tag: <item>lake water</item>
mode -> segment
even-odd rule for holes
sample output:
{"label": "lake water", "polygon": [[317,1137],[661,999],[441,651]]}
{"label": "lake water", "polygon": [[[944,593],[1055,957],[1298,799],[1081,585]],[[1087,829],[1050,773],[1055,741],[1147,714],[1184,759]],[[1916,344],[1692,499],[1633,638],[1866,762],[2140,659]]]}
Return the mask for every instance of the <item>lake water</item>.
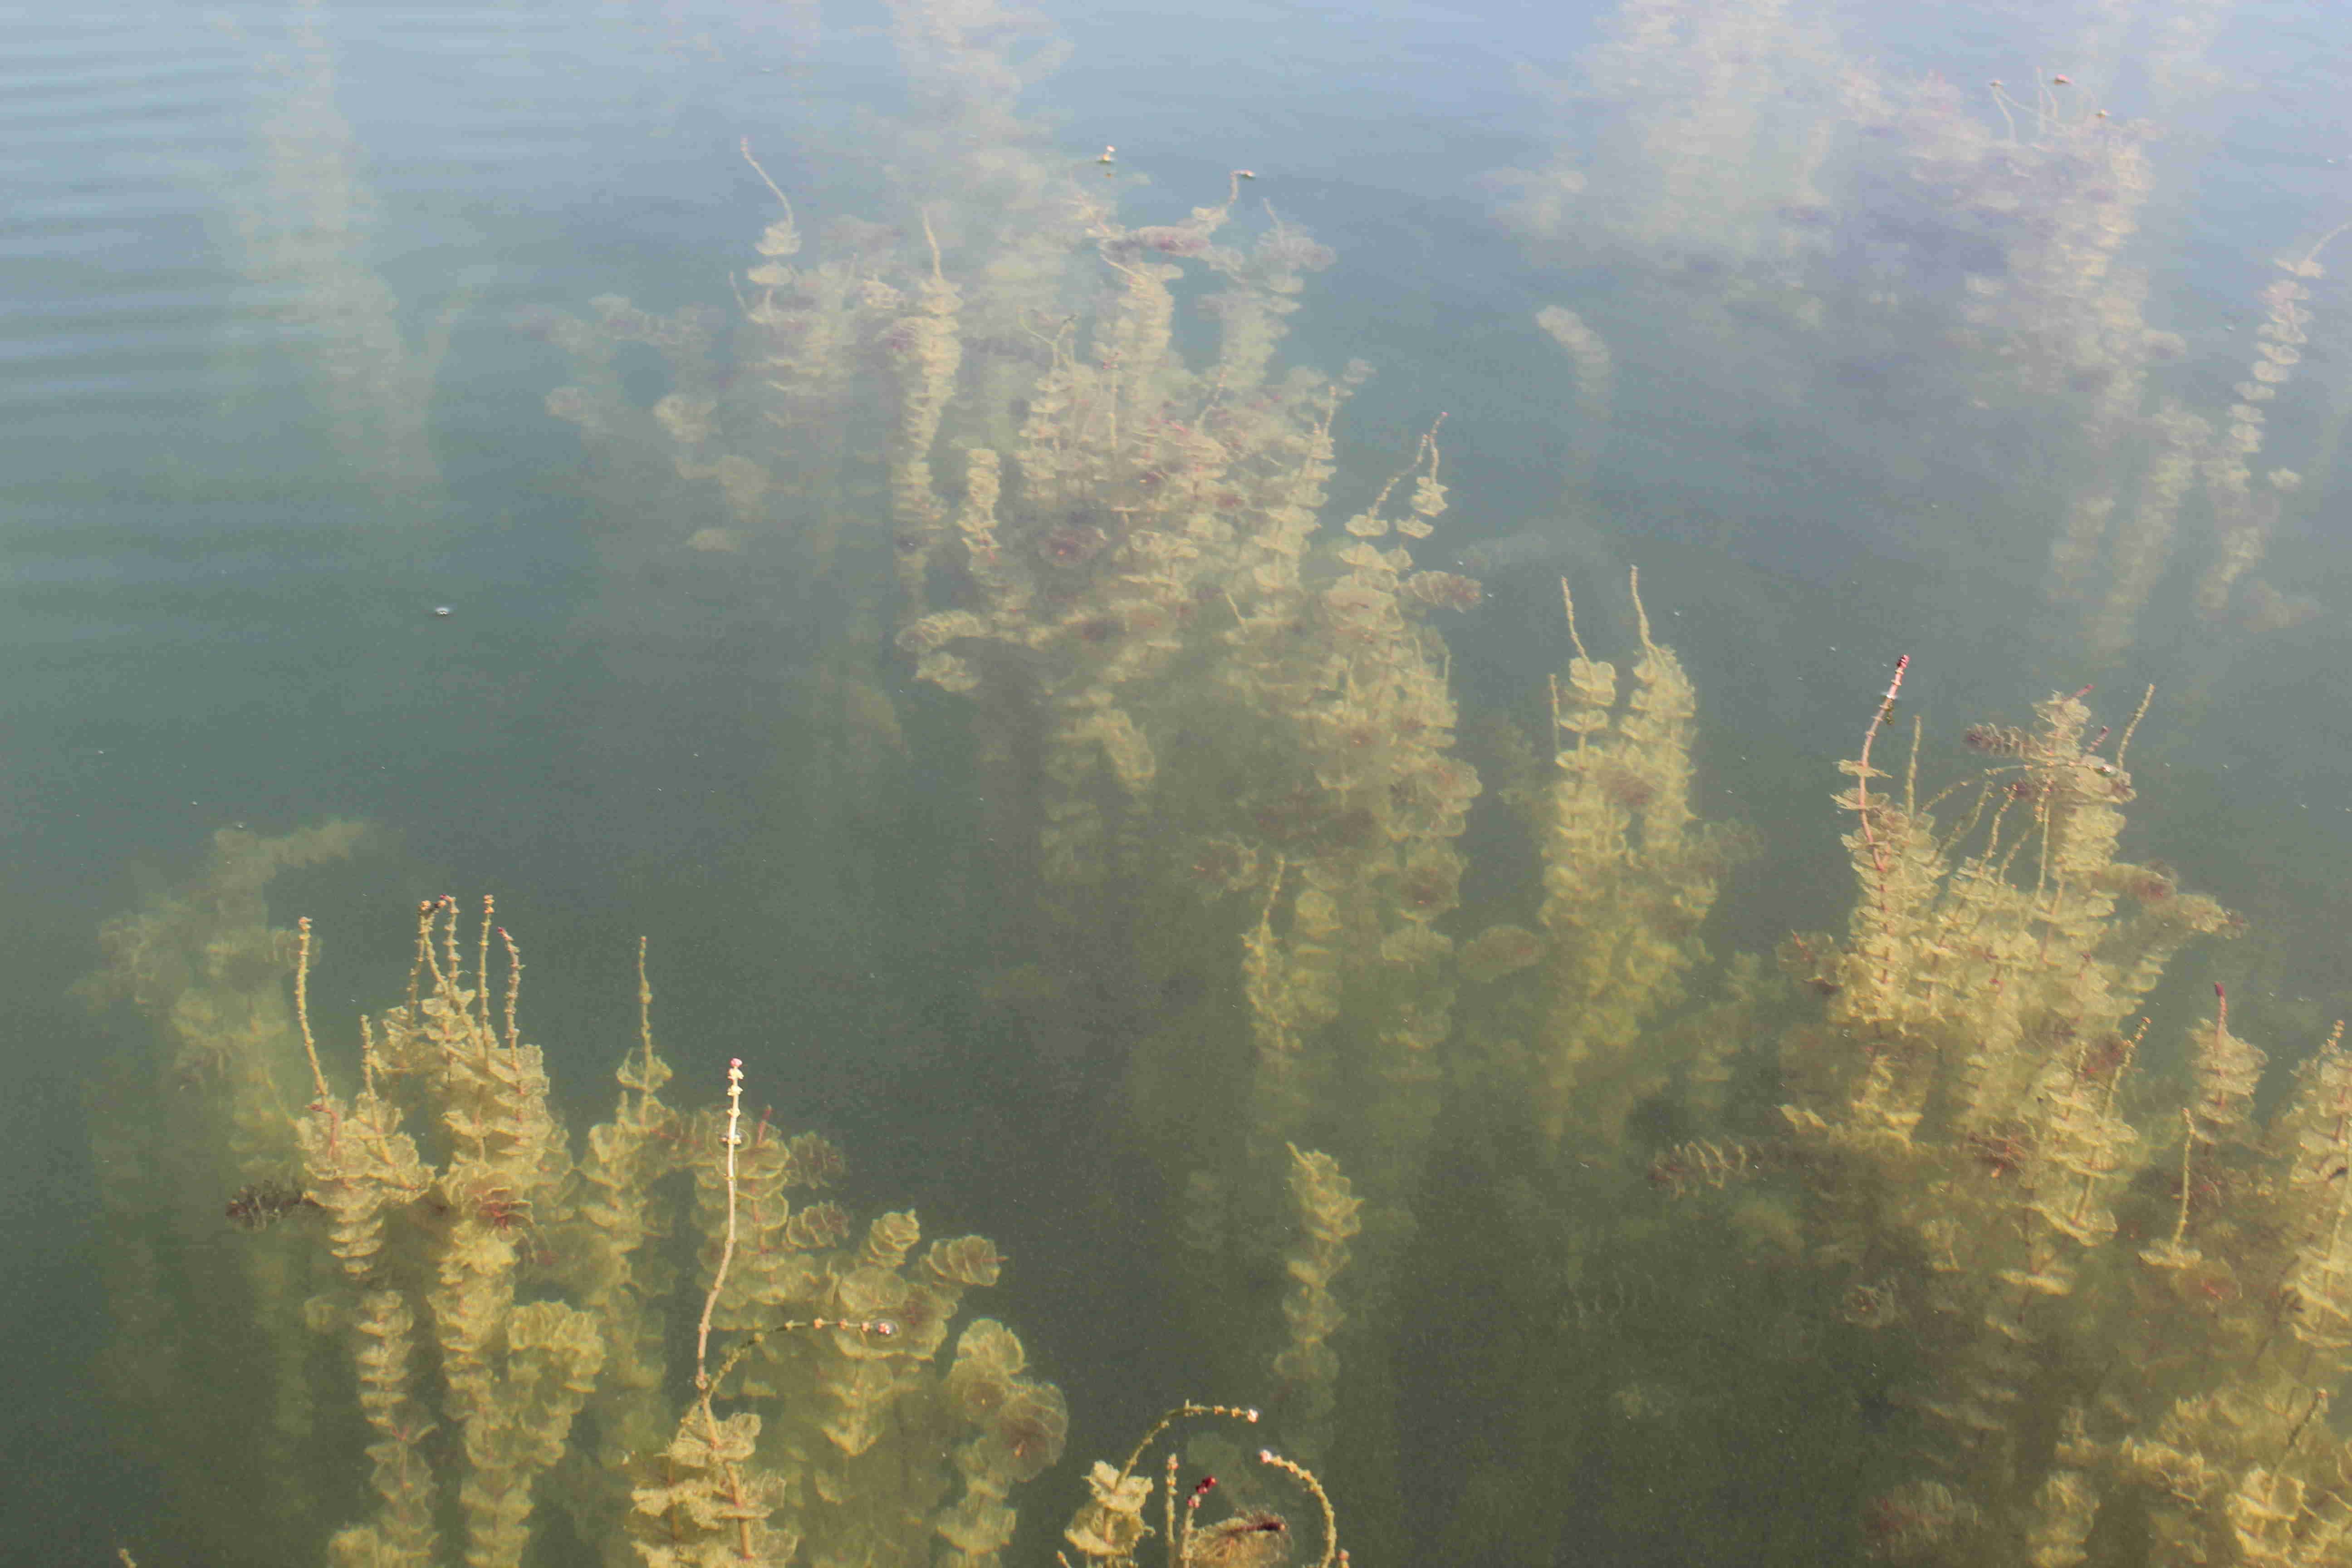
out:
{"label": "lake water", "polygon": [[[15,17],[0,72],[0,570],[12,1091],[0,1098],[7,1536],[61,1563],[343,1562],[632,1562],[686,1538],[627,1491],[694,1411],[693,1341],[724,1191],[717,1126],[640,1110],[646,1240],[619,1247],[580,1163],[639,1035],[638,938],[679,1115],[717,1105],[740,1058],[755,1152],[821,1131],[848,1173],[762,1215],[719,1343],[772,1318],[873,1318],[893,1335],[782,1332],[715,1408],[764,1411],[775,1536],[720,1533],[708,1560],[859,1563],[991,1555],[1000,1492],[1020,1516],[1004,1555],[1046,1562],[1105,1459],[1188,1397],[1267,1411],[1181,1451],[1189,1563],[1315,1562],[1324,1526],[1260,1444],[1314,1465],[1353,1562],[2189,1561],[2191,1540],[2242,1552],[2256,1463],[2307,1489],[2300,1540],[2350,1511],[2315,1399],[2339,1381],[2318,1127],[2352,879],[2341,448],[2352,163],[2341,18],[2308,4],[1884,7],[1801,0],[1138,8],[677,4],[110,7]],[[550,1089],[487,1090],[385,1045],[378,1060],[427,1173],[362,1175],[362,1039],[424,1022],[416,911],[450,895],[433,938],[486,1074],[541,1046]],[[1577,731],[1580,656],[1658,678],[1676,653],[1697,717]],[[1902,882],[1912,801],[2017,900],[2006,916]],[[1915,1145],[1807,1143],[1891,1061],[1921,1076]],[[962,1302],[948,1252],[890,1259],[867,1222],[892,1210],[1003,1248],[1003,1279]],[[597,1328],[577,1412],[536,1391],[513,1312]],[[982,1397],[946,1371],[982,1314],[1020,1333],[1029,1370]],[[2168,1501],[2143,1444],[2197,1439],[2220,1467],[2207,1494]],[[2094,1161],[2054,1131],[2064,1078],[2120,1125]],[[2209,1386],[2150,1348],[2092,1354],[2141,1321],[2230,1375]],[[368,1407],[353,1356],[391,1333],[415,1365]],[[1949,1283],[2067,1272],[2034,1315]],[[1833,804],[1903,655],[1867,797]],[[570,1132],[461,1128],[509,1091]],[[465,1290],[487,1300],[486,1395],[466,1394]],[[2179,1413],[2221,1395],[2273,1403],[2228,1436]],[[385,1206],[365,1247],[320,1210],[365,1191]],[[2136,1274],[2165,1234],[2228,1272]],[[1873,1009],[1916,943],[1935,955],[1912,1003]],[[2215,1062],[2233,1034],[2268,1053],[2242,1092]],[[291,1009],[299,916],[318,1072]],[[1951,1435],[1956,1387],[2010,1412]],[[2189,888],[2233,911],[2224,930],[2177,913]],[[1938,1236],[2007,1240],[1940,1268]],[[373,1442],[425,1479],[403,1503]],[[2035,731],[2053,692],[2092,716]]]}

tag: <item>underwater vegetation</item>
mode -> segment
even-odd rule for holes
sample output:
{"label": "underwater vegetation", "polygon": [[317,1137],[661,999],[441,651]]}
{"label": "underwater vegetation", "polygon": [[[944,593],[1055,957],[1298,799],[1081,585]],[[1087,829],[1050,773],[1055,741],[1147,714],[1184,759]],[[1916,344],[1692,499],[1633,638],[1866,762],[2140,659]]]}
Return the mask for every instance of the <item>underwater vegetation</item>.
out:
{"label": "underwater vegetation", "polygon": [[[1013,1555],[1110,1568],[1332,1568],[1341,1561],[2299,1564],[2352,1562],[2352,1454],[2328,1407],[2352,1364],[2352,1067],[2337,1028],[2273,1075],[2196,967],[2245,922],[2131,841],[2132,746],[2166,705],[2095,713],[2088,685],[1965,729],[1901,711],[1916,647],[1851,700],[1852,756],[1820,758],[1821,795],[1838,813],[1843,922],[1759,952],[1714,951],[1710,919],[1765,840],[1706,779],[1707,698],[1668,639],[1654,573],[1549,584],[1607,549],[1508,547],[1514,538],[1614,542],[1600,495],[1641,334],[1606,299],[1546,305],[1524,327],[1560,365],[1558,513],[1486,547],[1452,539],[1463,475],[1435,408],[1404,451],[1351,463],[1345,421],[1371,369],[1284,363],[1288,324],[1334,257],[1234,169],[1174,221],[1127,222],[1118,162],[1060,153],[1017,112],[1031,71],[992,5],[889,7],[918,120],[875,131],[887,211],[804,214],[747,140],[753,200],[731,302],[656,313],[614,294],[526,323],[566,367],[546,411],[578,430],[614,582],[672,556],[761,562],[827,601],[828,635],[786,700],[774,790],[809,888],[856,886],[857,803],[930,767],[978,799],[989,1027],[1103,1072],[1105,1142],[1068,1141],[1074,1191],[1134,1176],[1164,1363],[1052,1367],[982,1305],[1006,1261],[982,1236],[929,1239],[910,1210],[852,1211],[840,1148],[771,1120],[756,1050],[678,1106],[642,945],[604,1117],[573,1131],[521,1005],[523,956],[489,904],[420,903],[408,981],[341,1041],[313,1037],[314,926],[269,910],[271,878],[352,855],[359,824],[217,837],[205,870],[107,926],[91,990],[152,1019],[156,1048],[100,1097],[115,1337],[107,1379],[172,1488],[174,1538],[223,1562],[979,1568]],[[1534,250],[1643,267],[1693,332],[1766,321],[1797,400],[1907,386],[1879,351],[1934,342],[1949,374],[1918,396],[2049,434],[2074,488],[2032,521],[2067,661],[2116,664],[2158,614],[2195,620],[2215,658],[2316,610],[2259,574],[2303,476],[2256,463],[2316,320],[2327,234],[2286,251],[2231,402],[2197,405],[2126,249],[2157,183],[2153,128],[2099,110],[2087,70],[1976,97],[1852,58],[1824,15],[1799,8],[1757,73],[1736,68],[1787,6],[1629,4],[1586,70],[1592,144],[1500,179]],[[1447,637],[1501,574],[1539,563],[1554,668],[1514,716],[1467,726]],[[1062,1474],[1075,1405],[1181,1369],[1223,1405],[1180,1403],[1119,1462]],[[1592,632],[1596,604],[1628,615],[1621,647]],[[2191,521],[2211,534],[2201,562],[2174,559]]]}
{"label": "underwater vegetation", "polygon": [[[194,1114],[215,1130],[253,1129],[242,1148],[178,1140],[120,1179],[112,1198],[127,1219],[154,1186],[226,1165],[255,1176],[226,1199],[226,1219],[251,1234],[230,1256],[128,1254],[122,1289],[236,1320],[239,1343],[263,1349],[251,1463],[281,1489],[311,1488],[276,1526],[291,1542],[343,1509],[323,1552],[337,1563],[519,1563],[546,1507],[613,1561],[785,1563],[800,1551],[845,1561],[899,1554],[935,1531],[982,1561],[1010,1540],[1009,1491],[1060,1458],[1067,1415],[1055,1386],[1024,1375],[1027,1356],[1013,1331],[989,1317],[960,1319],[966,1293],[995,1284],[1003,1259],[982,1237],[923,1239],[914,1214],[890,1211],[860,1226],[824,1193],[843,1176],[844,1156],[825,1139],[742,1114],[740,1064],[730,1071],[726,1110],[681,1113],[660,1098],[671,1070],[656,1047],[642,963],[638,1045],[617,1065],[614,1111],[575,1145],[551,1107],[543,1053],[520,1032],[520,953],[486,903],[468,942],[449,898],[419,908],[408,997],[362,1019],[353,1087],[339,1091],[308,1023],[311,923],[289,933],[223,923],[249,910],[215,896],[320,847],[327,828],[288,842],[225,837],[205,881],[111,928],[117,975],[171,972],[170,1029],[219,1064]],[[127,1397],[156,1398],[218,1352],[174,1338],[122,1347],[115,1373]],[[241,967],[216,959],[256,943],[284,954],[292,936],[293,1030],[284,1026],[281,966]],[[672,1392],[673,1312],[695,1328],[692,1393],[682,1406]],[[234,1539],[267,1539],[250,1519],[193,1520]],[[208,1031],[215,1020],[257,1012],[278,1026]],[[204,956],[184,966],[189,932],[200,932]],[[712,1334],[733,1345],[712,1372]]]}

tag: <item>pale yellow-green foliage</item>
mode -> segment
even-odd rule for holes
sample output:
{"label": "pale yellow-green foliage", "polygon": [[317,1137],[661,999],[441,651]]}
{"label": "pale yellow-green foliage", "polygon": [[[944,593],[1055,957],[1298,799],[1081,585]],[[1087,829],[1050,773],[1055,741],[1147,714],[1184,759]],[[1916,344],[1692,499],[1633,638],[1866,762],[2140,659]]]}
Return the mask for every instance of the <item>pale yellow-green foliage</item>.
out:
{"label": "pale yellow-green foliage", "polygon": [[1639,617],[1642,653],[1621,711],[1618,670],[1579,651],[1554,691],[1553,776],[1537,810],[1545,894],[1538,918],[1549,940],[1542,973],[1546,1012],[1536,1058],[1535,1103],[1543,1132],[1556,1143],[1574,1129],[1584,1147],[1613,1147],[1631,1106],[1663,1087],[1679,1063],[1646,1047],[1646,1035],[1684,997],[1683,975],[1705,955],[1696,932],[1715,903],[1722,873],[1739,855],[1738,838],[1728,828],[1696,823],[1689,801],[1696,696],[1675,653],[1652,640],[1645,613]]}
{"label": "pale yellow-green foliage", "polygon": [[[758,1331],[741,1342],[748,1372],[708,1397],[765,1405],[720,1415],[697,1398],[679,1420],[662,1323],[678,1273],[662,1254],[678,1205],[668,1178],[685,1172],[713,1191],[717,1129],[677,1115],[658,1097],[670,1071],[655,1048],[642,970],[637,1046],[624,1057],[614,1119],[591,1130],[579,1163],[551,1104],[544,1052],[522,1035],[516,1002],[521,958],[499,932],[505,979],[492,979],[494,916],[462,935],[455,904],[439,900],[420,910],[410,999],[362,1022],[356,1093],[339,1092],[340,1051],[320,1052],[322,1088],[299,1110],[279,1109],[286,1156],[300,1160],[299,1198],[261,1212],[283,1228],[233,1243],[273,1260],[304,1231],[322,1265],[305,1300],[300,1272],[275,1268],[257,1278],[253,1310],[295,1337],[331,1332],[346,1345],[367,1440],[368,1511],[327,1543],[330,1562],[389,1568],[497,1568],[526,1559],[539,1509],[556,1501],[604,1561],[689,1561],[701,1524],[723,1526],[726,1562],[769,1550],[782,1563],[802,1539],[848,1556],[913,1560],[940,1531],[958,1542],[961,1568],[983,1568],[1013,1536],[1012,1491],[1059,1455],[1067,1415],[1053,1385],[1022,1376],[1018,1340],[986,1319],[969,1325],[952,1376],[945,1355],[965,1292],[995,1283],[1002,1258],[982,1237],[946,1237],[921,1252],[912,1214],[883,1214],[856,1246],[840,1205],[798,1194],[837,1179],[842,1159],[822,1138],[782,1135],[761,1120],[740,1152],[743,1218],[757,1229],[730,1278],[719,1329]],[[116,929],[116,942],[160,1017],[203,973],[163,957],[212,919],[261,921],[257,868],[335,846],[331,836],[225,857],[207,883]],[[279,942],[247,989],[279,994],[278,1079],[299,1081],[310,1018],[283,1002],[289,964],[312,952],[307,921],[300,943]],[[281,1406],[299,1412],[318,1395],[309,1354],[280,1358]],[[829,1330],[764,1339],[785,1318],[889,1323],[891,1331]],[[705,1281],[723,1218],[705,1198]],[[264,1074],[223,1076],[210,1092],[229,1096]],[[581,1417],[593,1410],[599,1446],[587,1454]],[[701,1492],[685,1471],[712,1472]]]}

